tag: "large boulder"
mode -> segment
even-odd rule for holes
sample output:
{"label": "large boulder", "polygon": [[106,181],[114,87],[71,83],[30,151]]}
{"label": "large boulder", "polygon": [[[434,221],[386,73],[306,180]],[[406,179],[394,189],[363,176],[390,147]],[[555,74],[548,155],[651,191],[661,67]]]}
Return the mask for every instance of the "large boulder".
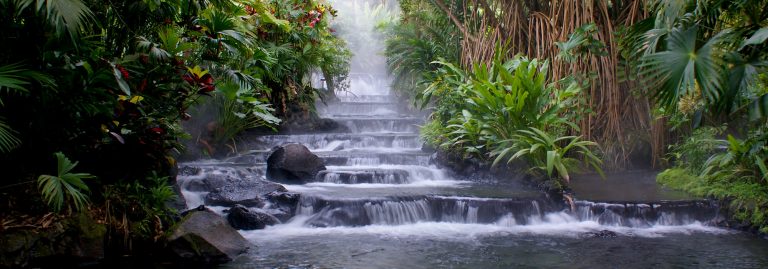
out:
{"label": "large boulder", "polygon": [[287,144],[278,147],[271,153],[267,160],[267,179],[280,182],[300,184],[313,180],[319,172],[326,169],[323,160],[314,154],[306,147],[300,144]]}
{"label": "large boulder", "polygon": [[208,264],[218,264],[228,262],[247,250],[252,245],[228,224],[227,220],[213,212],[196,210],[191,212],[187,215],[172,229],[172,233],[168,237],[168,245],[170,250],[175,256],[188,262],[200,262]]}
{"label": "large boulder", "polygon": [[242,230],[246,230],[263,229],[267,226],[282,223],[277,218],[261,210],[250,210],[246,207],[242,205],[236,205],[230,209],[227,218],[229,224],[234,228]]}
{"label": "large boulder", "polygon": [[226,206],[231,207],[240,204],[249,207],[264,207],[264,197],[268,194],[276,191],[281,192],[286,192],[287,190],[282,185],[264,180],[241,180],[228,182],[227,184],[212,191],[206,196],[205,201],[206,205],[219,206]]}

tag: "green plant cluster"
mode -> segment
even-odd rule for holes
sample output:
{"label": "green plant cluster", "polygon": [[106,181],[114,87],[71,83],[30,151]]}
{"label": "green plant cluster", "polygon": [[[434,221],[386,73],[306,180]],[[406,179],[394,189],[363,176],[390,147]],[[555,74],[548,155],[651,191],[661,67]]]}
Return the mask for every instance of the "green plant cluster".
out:
{"label": "green plant cluster", "polygon": [[671,159],[674,166],[659,175],[658,180],[672,187],[728,201],[737,218],[747,221],[760,228],[762,232],[768,232],[768,179],[766,139],[768,102],[768,88],[766,82],[766,67],[768,63],[768,1],[719,0],[697,1],[681,1],[655,0],[649,6],[652,16],[631,26],[622,44],[623,52],[638,71],[636,75],[658,103],[657,116],[666,117],[681,135],[680,142],[672,148]]}
{"label": "green plant cluster", "polygon": [[401,96],[415,101],[420,100],[424,90],[435,78],[432,74],[441,66],[435,61],[458,62],[460,41],[461,35],[445,14],[440,11],[430,1],[418,0],[400,1],[401,13],[399,21],[392,21],[382,27],[387,37],[386,46],[387,65],[393,76],[393,87]]}
{"label": "green plant cluster", "polygon": [[432,120],[437,123],[429,123],[422,133],[426,141],[439,142],[442,148],[456,151],[464,155],[493,161],[493,165],[521,160],[525,161],[532,167],[531,172],[557,181],[561,189],[570,179],[570,171],[582,167],[581,159],[600,173],[601,160],[594,154],[597,144],[568,133],[579,129],[572,121],[577,115],[568,109],[579,102],[581,87],[571,79],[547,84],[547,62],[517,56],[509,60],[495,59],[491,66],[476,65],[468,72],[450,63],[439,62],[443,66],[435,72],[437,79],[424,90],[424,97],[431,99],[437,104]]}
{"label": "green plant cluster", "polygon": [[[141,223],[134,231],[156,235],[163,231],[148,228],[147,220],[168,224],[166,201],[171,199],[172,172],[177,158],[185,149],[181,140],[193,137],[181,126],[206,129],[206,134],[195,133],[197,140],[214,148],[247,129],[265,126],[274,127],[291,114],[312,111],[318,94],[327,94],[311,87],[310,76],[313,72],[323,73],[327,80],[343,80],[349,71],[348,62],[351,55],[342,40],[333,35],[330,22],[337,12],[322,0],[213,0],[209,1],[149,0],[130,1],[72,0],[0,0],[0,86],[0,160],[8,172],[2,185],[17,185],[37,176],[42,199],[56,211],[86,209],[89,202],[113,216],[128,214],[127,221]],[[195,114],[201,106],[213,103],[217,110]],[[50,169],[50,157],[55,151],[59,171]],[[76,169],[87,173],[72,173],[75,163],[68,158],[80,161]],[[192,113],[202,127],[191,124]]]}
{"label": "green plant cluster", "polygon": [[685,114],[698,125],[709,116],[727,115],[731,117],[747,116],[752,120],[764,119],[768,110],[768,94],[764,86],[765,68],[768,64],[768,14],[768,1],[721,0],[689,1],[655,0],[649,6],[652,16],[635,24],[624,38],[622,50],[639,68],[638,77],[655,98],[665,114],[680,113]]}
{"label": "green plant cluster", "polygon": [[[430,145],[468,157],[478,158],[493,165],[508,164],[516,160],[523,160],[531,166],[530,173],[552,179],[556,188],[564,188],[573,170],[588,165],[600,172],[601,160],[594,154],[598,144],[572,135],[579,128],[574,124],[580,116],[583,100],[581,86],[572,78],[553,83],[547,80],[548,63],[519,56],[509,59],[503,58],[507,51],[497,46],[495,59],[491,65],[459,66],[460,52],[462,35],[446,13],[431,1],[406,0],[400,1],[401,19],[385,28],[388,37],[386,51],[389,68],[395,78],[393,88],[403,96],[411,98],[418,107],[432,109],[431,120],[421,128],[422,139]],[[596,51],[600,49],[598,42],[588,38],[595,31],[593,25],[584,27],[575,37],[581,39],[565,43],[572,58],[588,49]]]}
{"label": "green plant cluster", "polygon": [[675,167],[666,170],[658,175],[658,181],[670,187],[685,190],[697,195],[708,197],[714,197],[729,202],[729,206],[733,211],[736,218],[752,224],[759,228],[761,232],[768,233],[768,169],[765,164],[768,159],[768,133],[766,133],[768,126],[764,126],[762,129],[750,132],[746,139],[738,139],[729,135],[726,140],[715,138],[725,130],[708,127],[698,129],[688,138],[678,145],[674,147],[671,156],[675,163]]}

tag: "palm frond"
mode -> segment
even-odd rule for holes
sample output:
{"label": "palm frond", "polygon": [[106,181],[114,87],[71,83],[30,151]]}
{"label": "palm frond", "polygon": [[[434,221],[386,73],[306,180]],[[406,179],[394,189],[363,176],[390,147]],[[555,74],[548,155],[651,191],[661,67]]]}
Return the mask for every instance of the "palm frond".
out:
{"label": "palm frond", "polygon": [[17,137],[18,133],[5,122],[6,119],[0,118],[0,153],[5,153],[9,152],[17,147],[21,144],[21,140]]}
{"label": "palm frond", "polygon": [[38,186],[45,202],[52,207],[54,211],[59,212],[68,200],[70,201],[75,210],[81,210],[88,204],[88,197],[87,192],[90,190],[83,180],[96,178],[88,173],[70,173],[79,163],[70,161],[61,151],[54,154],[57,160],[57,175],[42,175],[37,178]]}
{"label": "palm frond", "polygon": [[644,58],[642,75],[647,79],[650,87],[657,89],[655,95],[662,105],[675,110],[681,97],[700,91],[710,103],[714,103],[720,96],[721,87],[720,64],[721,60],[715,50],[716,46],[721,40],[722,34],[714,36],[701,46],[697,48],[697,26],[685,29],[675,28],[669,33],[666,50],[648,55]]}

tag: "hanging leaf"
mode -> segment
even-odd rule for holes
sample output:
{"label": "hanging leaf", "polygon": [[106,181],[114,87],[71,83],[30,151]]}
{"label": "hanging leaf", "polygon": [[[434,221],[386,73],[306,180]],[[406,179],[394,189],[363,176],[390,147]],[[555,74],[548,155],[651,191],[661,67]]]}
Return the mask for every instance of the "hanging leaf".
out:
{"label": "hanging leaf", "polygon": [[768,94],[765,94],[760,97],[753,100],[749,105],[749,109],[748,113],[750,121],[755,121],[763,119],[768,118]]}
{"label": "hanging leaf", "polygon": [[753,36],[748,39],[744,41],[739,49],[740,50],[747,46],[752,45],[762,44],[764,42],[768,39],[768,27],[764,27],[764,28],[759,29]]}
{"label": "hanging leaf", "polygon": [[120,70],[114,63],[110,63],[111,66],[113,70],[113,74],[116,82],[120,90],[124,93],[129,96],[131,95],[131,91],[129,86]]}

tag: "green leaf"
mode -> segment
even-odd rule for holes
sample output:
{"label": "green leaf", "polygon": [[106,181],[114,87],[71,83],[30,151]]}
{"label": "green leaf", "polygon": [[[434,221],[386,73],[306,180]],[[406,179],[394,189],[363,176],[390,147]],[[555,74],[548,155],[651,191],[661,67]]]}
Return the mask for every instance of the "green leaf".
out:
{"label": "green leaf", "polygon": [[764,27],[756,31],[754,35],[748,39],[744,41],[739,49],[740,50],[747,46],[752,45],[756,45],[764,43],[768,37],[768,27]]}
{"label": "green leaf", "polygon": [[125,95],[130,96],[131,92],[130,88],[128,84],[124,79],[122,74],[115,64],[111,63],[110,64],[112,67],[115,80],[119,88]]}
{"label": "green leaf", "polygon": [[766,94],[754,99],[748,106],[748,113],[750,121],[755,121],[763,119],[768,117],[768,94]]}
{"label": "green leaf", "polygon": [[563,163],[559,160],[559,156],[558,155],[558,159],[555,165],[556,168],[560,177],[564,179],[567,183],[568,182],[570,181],[570,177],[566,168]]}
{"label": "green leaf", "polygon": [[696,47],[698,27],[691,27],[686,29],[676,28],[671,31],[667,39],[667,50],[645,56],[641,65],[642,70],[641,74],[647,79],[647,84],[656,91],[654,97],[664,106],[670,109],[675,110],[679,101],[682,97],[690,94],[700,88],[703,96],[712,104],[720,98],[720,87],[722,78],[720,74],[720,60],[717,55],[716,47],[728,32],[724,31],[711,38],[700,48]]}
{"label": "green leaf", "polygon": [[38,186],[45,202],[57,212],[61,210],[66,201],[70,201],[76,210],[81,210],[88,204],[88,197],[85,193],[90,190],[83,180],[96,177],[86,173],[69,173],[78,164],[71,161],[60,152],[54,154],[57,160],[57,176],[47,175],[42,175],[38,177]]}
{"label": "green leaf", "polygon": [[556,166],[555,161],[556,161],[556,157],[557,155],[555,151],[551,150],[548,150],[546,154],[546,169],[548,176],[552,176],[553,167]]}
{"label": "green leaf", "polygon": [[290,22],[286,20],[278,19],[271,13],[270,12],[265,10],[266,11],[261,12],[261,19],[266,23],[273,24],[277,26],[283,30],[285,32],[290,32],[292,27],[291,28]]}
{"label": "green leaf", "polygon": [[19,134],[6,123],[4,118],[0,117],[0,152],[7,153],[21,145],[21,140],[16,136]]}

